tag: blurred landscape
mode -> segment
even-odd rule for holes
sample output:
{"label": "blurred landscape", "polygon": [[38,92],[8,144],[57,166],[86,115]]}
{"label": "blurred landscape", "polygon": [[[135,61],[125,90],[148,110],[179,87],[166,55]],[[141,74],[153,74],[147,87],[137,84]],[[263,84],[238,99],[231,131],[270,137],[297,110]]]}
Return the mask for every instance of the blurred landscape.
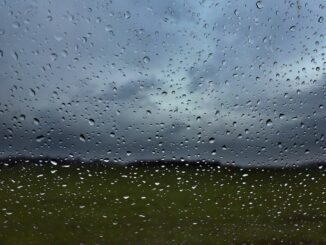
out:
{"label": "blurred landscape", "polygon": [[10,157],[0,158],[0,167],[3,166],[9,167],[36,164],[37,166],[42,165],[49,165],[60,166],[64,165],[84,167],[91,168],[100,166],[107,167],[130,166],[137,167],[141,166],[156,167],[175,167],[179,166],[192,167],[223,167],[241,169],[298,169],[313,169],[315,168],[322,169],[326,168],[326,161],[314,161],[298,163],[289,163],[281,165],[273,164],[268,165],[264,164],[258,165],[257,164],[251,165],[239,165],[227,163],[223,163],[219,161],[213,160],[204,160],[206,159],[198,160],[176,160],[168,159],[164,160],[160,159],[152,160],[146,160],[146,159],[127,162],[112,161],[105,159],[98,159],[84,160],[77,158],[60,158],[44,156],[45,157],[31,157],[22,156],[18,157]]}
{"label": "blurred landscape", "polygon": [[0,245],[257,245],[326,245],[326,4],[325,0],[305,0],[279,1],[175,0],[117,1],[89,0],[55,1],[51,0],[15,1],[0,0],[0,236]]}
{"label": "blurred landscape", "polygon": [[326,244],[326,187],[325,168],[323,163],[309,163],[300,167],[291,165],[282,168],[268,167],[259,168],[255,167],[245,168],[224,165],[216,162],[158,161],[141,161],[123,165],[115,163],[106,163],[98,160],[91,162],[83,162],[76,160],[41,158],[22,158],[1,159],[0,176],[0,244],[190,244]]}

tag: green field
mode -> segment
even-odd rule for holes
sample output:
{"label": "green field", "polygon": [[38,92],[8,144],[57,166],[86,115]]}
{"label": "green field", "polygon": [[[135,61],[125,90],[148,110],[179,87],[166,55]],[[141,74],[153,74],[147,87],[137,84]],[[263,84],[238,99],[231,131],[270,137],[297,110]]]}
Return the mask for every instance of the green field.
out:
{"label": "green field", "polygon": [[70,244],[186,244],[260,244],[326,244],[326,171],[297,169],[287,170],[261,170],[228,168],[164,167],[108,167],[46,166],[24,165],[26,166],[0,167],[0,244]]}

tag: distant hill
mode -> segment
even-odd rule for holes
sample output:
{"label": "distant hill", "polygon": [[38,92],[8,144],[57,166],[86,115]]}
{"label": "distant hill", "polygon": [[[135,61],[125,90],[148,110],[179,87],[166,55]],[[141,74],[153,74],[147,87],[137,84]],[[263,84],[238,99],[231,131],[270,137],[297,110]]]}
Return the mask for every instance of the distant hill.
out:
{"label": "distant hill", "polygon": [[68,158],[64,158],[42,157],[30,157],[20,156],[18,157],[12,157],[0,158],[0,166],[6,166],[11,167],[9,166],[26,165],[32,164],[39,165],[51,165],[56,166],[71,165],[75,166],[94,165],[107,165],[105,166],[118,165],[115,163],[107,163],[103,161],[95,160],[85,161],[77,158],[73,159]]}
{"label": "distant hill", "polygon": [[0,158],[0,166],[7,166],[26,165],[31,164],[44,165],[48,165],[48,164],[56,166],[68,165],[79,166],[119,166],[142,167],[203,167],[214,167],[221,166],[221,163],[216,161],[209,161],[203,160],[191,161],[169,160],[139,160],[131,162],[125,163],[116,162],[99,159],[95,159],[86,161],[79,159],[62,158],[42,157],[23,157],[14,157]]}
{"label": "distant hill", "polygon": [[310,168],[326,169],[326,163],[325,161],[321,162],[323,161],[318,161],[314,162],[306,162],[302,164],[300,164],[300,166],[297,167],[312,169]]}
{"label": "distant hill", "polygon": [[159,166],[162,167],[221,167],[222,165],[220,162],[216,161],[196,160],[188,161],[190,160],[185,161],[175,160],[141,160],[137,161],[131,162],[126,165],[130,166],[134,166],[153,167]]}
{"label": "distant hill", "polygon": [[10,167],[20,165],[28,165],[32,164],[37,165],[69,166],[90,167],[100,167],[98,166],[107,167],[116,167],[120,166],[136,168],[134,167],[144,167],[148,168],[157,167],[165,168],[180,167],[187,167],[191,168],[195,167],[204,168],[239,168],[262,169],[326,169],[326,162],[305,162],[301,164],[296,164],[281,166],[270,165],[252,166],[240,166],[222,163],[218,161],[198,160],[139,160],[131,162],[126,163],[116,162],[105,160],[99,159],[87,160],[87,161],[76,158],[76,159],[65,158],[41,157],[34,157],[21,156],[17,157],[10,157],[0,158],[0,167]]}

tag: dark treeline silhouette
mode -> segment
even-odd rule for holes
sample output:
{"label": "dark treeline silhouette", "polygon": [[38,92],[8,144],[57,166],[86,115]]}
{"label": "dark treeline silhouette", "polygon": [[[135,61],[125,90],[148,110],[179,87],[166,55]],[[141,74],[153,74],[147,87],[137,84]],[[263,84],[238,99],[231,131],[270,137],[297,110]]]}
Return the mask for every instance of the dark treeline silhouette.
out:
{"label": "dark treeline silhouette", "polygon": [[41,157],[36,157],[17,156],[13,157],[0,158],[0,166],[12,166],[33,164],[38,165],[46,165],[48,164],[56,166],[70,165],[75,166],[85,166],[89,167],[94,166],[114,166],[147,167],[154,167],[158,166],[163,167],[184,167],[218,167],[223,165],[217,161],[212,161],[200,160],[192,161],[170,160],[137,160],[130,162],[123,163],[123,162],[112,161],[100,159],[84,160],[77,158],[65,158]]}
{"label": "dark treeline silhouette", "polygon": [[44,165],[63,166],[74,166],[91,168],[92,167],[139,167],[146,167],[150,168],[155,167],[167,168],[180,167],[187,167],[191,168],[195,167],[204,168],[233,168],[260,169],[262,168],[275,169],[326,169],[326,162],[305,162],[301,164],[273,165],[262,165],[240,166],[232,164],[222,163],[218,161],[206,160],[137,160],[130,162],[125,163],[100,159],[84,160],[77,158],[57,158],[45,156],[41,157],[15,156],[13,157],[6,157],[0,158],[0,167],[11,167],[21,165],[36,165],[40,166]]}

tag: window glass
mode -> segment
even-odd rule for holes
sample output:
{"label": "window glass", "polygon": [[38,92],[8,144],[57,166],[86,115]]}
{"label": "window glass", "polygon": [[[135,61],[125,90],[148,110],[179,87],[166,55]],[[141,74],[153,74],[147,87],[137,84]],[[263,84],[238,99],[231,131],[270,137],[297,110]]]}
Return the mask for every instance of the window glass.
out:
{"label": "window glass", "polygon": [[225,0],[168,0],[164,1],[146,0],[73,0],[69,1],[57,0],[0,0],[0,221],[0,244],[136,244],[282,244],[326,244],[326,191],[325,168],[326,152],[325,135],[326,110],[325,36],[326,32],[325,7],[326,3],[322,0],[229,1]]}

